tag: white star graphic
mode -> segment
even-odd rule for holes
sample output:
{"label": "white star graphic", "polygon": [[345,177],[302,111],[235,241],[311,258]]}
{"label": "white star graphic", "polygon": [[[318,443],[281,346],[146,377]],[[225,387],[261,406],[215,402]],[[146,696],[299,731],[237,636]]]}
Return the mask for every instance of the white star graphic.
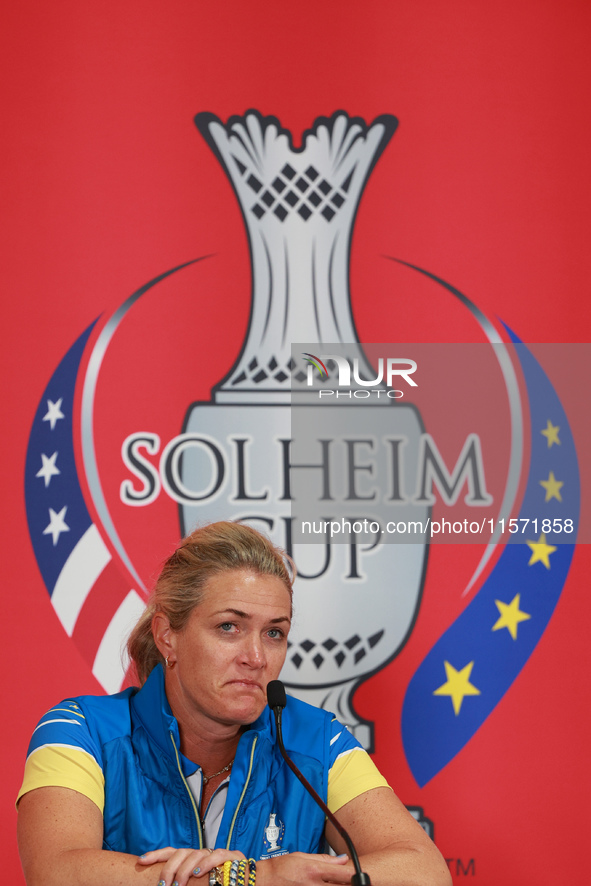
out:
{"label": "white star graphic", "polygon": [[50,521],[49,525],[43,530],[43,535],[51,534],[53,539],[53,545],[56,545],[60,535],[63,532],[70,531],[70,527],[65,522],[65,515],[67,510],[67,506],[64,506],[58,514],[51,508],[49,508]]}
{"label": "white star graphic", "polygon": [[56,466],[56,461],[58,454],[57,450],[49,457],[42,453],[41,455],[42,463],[42,468],[37,472],[36,477],[43,477],[46,489],[48,487],[52,476],[60,475],[60,471]]}
{"label": "white star graphic", "polygon": [[61,410],[61,406],[64,398],[60,398],[56,403],[48,399],[47,402],[48,406],[48,410],[42,421],[50,421],[51,430],[53,430],[58,420],[65,418]]}

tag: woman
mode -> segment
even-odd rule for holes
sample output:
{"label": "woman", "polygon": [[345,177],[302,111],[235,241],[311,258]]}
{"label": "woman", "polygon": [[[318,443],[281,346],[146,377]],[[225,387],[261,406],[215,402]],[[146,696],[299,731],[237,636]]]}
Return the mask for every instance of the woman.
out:
{"label": "woman", "polygon": [[[241,865],[246,881],[264,886],[327,883],[348,884],[354,871],[342,841],[282,761],[276,746],[273,718],[266,704],[266,684],[278,677],[285,658],[292,611],[292,580],[285,558],[263,535],[240,523],[217,523],[195,530],[165,563],[149,604],[129,640],[128,649],[142,687],[106,697],[84,697],[63,701],[43,717],[32,738],[19,800],[19,847],[28,886],[179,886],[228,880],[231,861]],[[283,717],[285,747],[350,833],[374,886],[408,883],[450,884],[449,872],[436,848],[395,796],[360,745],[331,715],[290,698]],[[323,855],[324,838],[341,856]]]}

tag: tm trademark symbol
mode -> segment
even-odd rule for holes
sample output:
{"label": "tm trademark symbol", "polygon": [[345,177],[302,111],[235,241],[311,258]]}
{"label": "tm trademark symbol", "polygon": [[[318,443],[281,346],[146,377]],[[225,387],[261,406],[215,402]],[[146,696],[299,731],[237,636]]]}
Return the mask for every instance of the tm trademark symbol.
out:
{"label": "tm trademark symbol", "polygon": [[475,876],[475,859],[470,859],[465,863],[461,858],[446,858],[445,860],[450,872],[456,876]]}

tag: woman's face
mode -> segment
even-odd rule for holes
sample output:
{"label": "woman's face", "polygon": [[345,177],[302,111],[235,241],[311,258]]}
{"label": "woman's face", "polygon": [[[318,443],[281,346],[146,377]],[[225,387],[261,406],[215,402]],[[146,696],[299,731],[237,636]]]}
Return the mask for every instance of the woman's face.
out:
{"label": "woman's face", "polygon": [[291,622],[291,597],[281,580],[274,576],[262,575],[246,570],[232,570],[215,575],[205,584],[202,602],[193,610],[186,626],[180,633],[170,633],[170,642],[174,651],[175,666],[167,675],[174,698],[169,698],[174,713],[180,704],[186,717],[203,718],[225,724],[249,724],[258,718],[266,703],[266,689],[268,682],[277,678],[283,665],[287,649],[287,637]]}

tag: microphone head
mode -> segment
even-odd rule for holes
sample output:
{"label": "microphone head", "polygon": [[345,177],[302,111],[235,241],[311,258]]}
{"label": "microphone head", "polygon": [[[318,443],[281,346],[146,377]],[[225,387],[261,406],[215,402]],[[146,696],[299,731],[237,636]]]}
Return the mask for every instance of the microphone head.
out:
{"label": "microphone head", "polygon": [[267,699],[269,707],[274,710],[278,708],[281,709],[285,708],[287,702],[284,684],[279,680],[275,680],[268,683],[267,688]]}

